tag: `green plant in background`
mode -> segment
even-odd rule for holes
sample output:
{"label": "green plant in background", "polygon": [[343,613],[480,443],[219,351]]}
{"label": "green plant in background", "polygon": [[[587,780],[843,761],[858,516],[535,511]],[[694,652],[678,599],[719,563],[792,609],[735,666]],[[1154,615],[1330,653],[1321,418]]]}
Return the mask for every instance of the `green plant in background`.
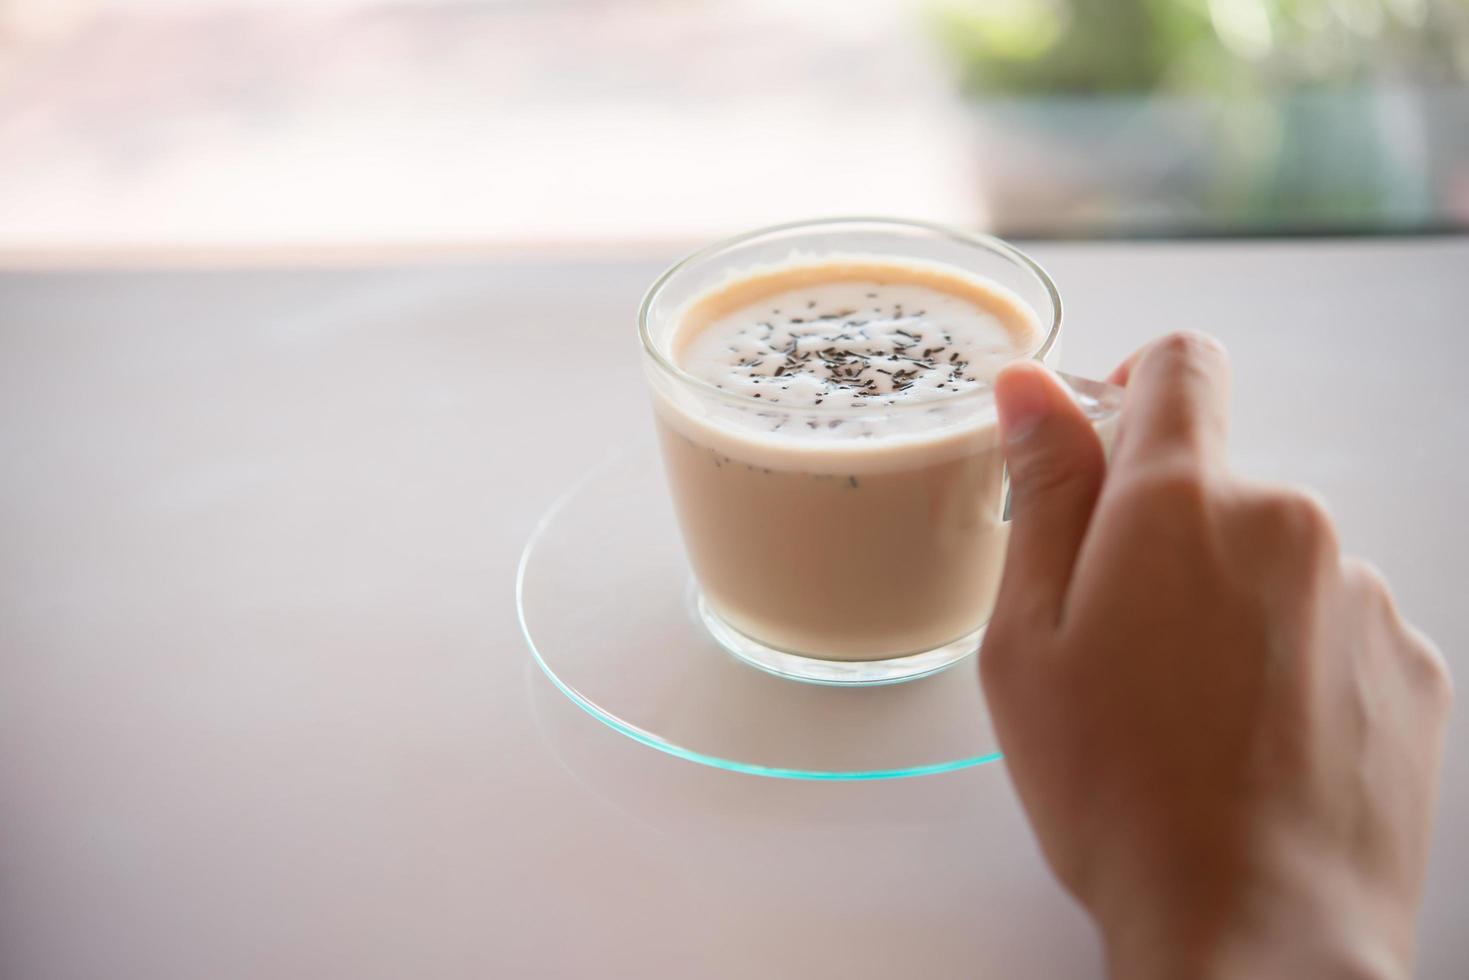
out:
{"label": "green plant in background", "polygon": [[934,8],[934,20],[940,40],[949,49],[961,68],[963,88],[968,92],[1067,93],[1150,90],[1159,87],[1180,55],[1214,40],[1208,20],[1197,3],[1160,0],[952,0]]}
{"label": "green plant in background", "polygon": [[945,0],[932,7],[931,20],[940,39],[961,67],[964,89],[971,93],[1094,93],[1152,91],[1227,91],[1242,88],[1349,84],[1385,78],[1398,81],[1441,82],[1469,78],[1469,0]]}
{"label": "green plant in background", "polygon": [[1469,50],[1469,0],[940,0],[928,9],[937,34],[960,68],[962,89],[976,105],[988,197],[998,220],[1013,227],[1057,231],[1143,227],[1217,231],[1389,227],[1431,224],[1452,205],[1452,188],[1469,179]]}

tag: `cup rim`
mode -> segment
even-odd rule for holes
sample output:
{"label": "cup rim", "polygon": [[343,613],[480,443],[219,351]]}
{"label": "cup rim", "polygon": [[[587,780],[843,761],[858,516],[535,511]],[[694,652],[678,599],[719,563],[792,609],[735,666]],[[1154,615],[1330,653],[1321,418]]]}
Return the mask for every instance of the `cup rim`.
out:
{"label": "cup rim", "polygon": [[[1063,316],[1062,299],[1054,281],[1041,265],[1019,248],[993,235],[967,231],[937,222],[885,216],[838,216],[826,218],[803,219],[766,226],[722,239],[689,253],[665,269],[648,288],[639,306],[638,317],[639,335],[644,351],[658,367],[682,383],[694,387],[703,395],[728,403],[768,410],[770,406],[747,395],[725,390],[684,370],[663,354],[652,340],[649,319],[652,305],[673,277],[689,267],[719,253],[768,235],[833,226],[877,225],[900,229],[926,231],[965,245],[976,247],[998,255],[1031,274],[1047,293],[1054,310],[1044,340],[1028,358],[1043,361],[1059,339]],[[952,406],[992,394],[992,386],[985,385],[947,398],[882,407],[886,415],[898,410],[932,409],[935,405]],[[797,412],[820,415],[869,415],[873,409],[867,406],[801,406]]]}

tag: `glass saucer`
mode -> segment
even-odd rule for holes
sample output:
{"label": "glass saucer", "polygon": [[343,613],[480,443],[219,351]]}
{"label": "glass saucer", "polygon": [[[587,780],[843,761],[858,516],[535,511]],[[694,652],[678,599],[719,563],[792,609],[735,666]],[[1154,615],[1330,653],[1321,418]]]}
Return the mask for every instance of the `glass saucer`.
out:
{"label": "glass saucer", "polygon": [[516,595],[521,628],[534,657],[555,686],[572,701],[617,732],[672,755],[717,768],[771,777],[818,780],[871,780],[942,773],[1000,759],[972,657],[947,670],[901,684],[863,687],[820,686],[779,677],[739,660],[716,642],[700,620],[696,589],[686,561],[654,447],[646,445],[616,453],[582,477],[548,508],[525,546],[517,572]]}

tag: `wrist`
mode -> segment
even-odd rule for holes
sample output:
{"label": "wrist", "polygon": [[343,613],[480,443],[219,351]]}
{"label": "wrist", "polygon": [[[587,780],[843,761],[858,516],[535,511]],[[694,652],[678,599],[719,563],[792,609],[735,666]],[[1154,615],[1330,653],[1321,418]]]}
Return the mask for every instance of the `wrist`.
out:
{"label": "wrist", "polygon": [[1108,974],[1115,980],[1261,980],[1267,978],[1354,980],[1409,980],[1411,971],[1395,952],[1370,937],[1331,937],[1295,935],[1223,934],[1208,940],[1168,938],[1143,944],[1135,941],[1118,942],[1106,935]]}
{"label": "wrist", "polygon": [[1231,887],[1228,877],[1199,876],[1207,881],[1150,893],[1166,897],[1164,901],[1140,901],[1148,892],[1134,891],[1129,902],[1114,894],[1106,905],[1114,914],[1093,909],[1105,943],[1110,976],[1118,980],[1258,980],[1262,978],[1328,978],[1344,980],[1409,980],[1412,972],[1412,915],[1403,916],[1393,902],[1382,900],[1360,882],[1348,881],[1333,869],[1318,867],[1298,881],[1275,881],[1273,886]]}

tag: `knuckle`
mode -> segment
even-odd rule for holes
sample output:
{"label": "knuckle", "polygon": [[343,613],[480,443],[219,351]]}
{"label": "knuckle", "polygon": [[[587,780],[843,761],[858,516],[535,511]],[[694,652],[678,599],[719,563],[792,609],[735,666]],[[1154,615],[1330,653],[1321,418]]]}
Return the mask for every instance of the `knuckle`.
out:
{"label": "knuckle", "polygon": [[1273,491],[1267,494],[1259,505],[1258,515],[1272,532],[1278,535],[1287,543],[1316,552],[1333,551],[1339,546],[1335,525],[1325,504],[1317,495],[1297,487]]}
{"label": "knuckle", "polygon": [[1434,643],[1402,618],[1390,585],[1380,569],[1368,561],[1353,557],[1342,560],[1342,577],[1349,596],[1363,608],[1380,617],[1379,621],[1400,639],[1396,646],[1403,655],[1409,675],[1430,700],[1446,712],[1454,698],[1454,684],[1447,662]]}
{"label": "knuckle", "polygon": [[1375,565],[1358,558],[1349,558],[1343,560],[1343,577],[1359,599],[1395,618],[1397,614],[1396,605],[1389,585],[1383,574]]}
{"label": "knuckle", "polygon": [[1449,709],[1455,701],[1455,688],[1452,676],[1444,658],[1435,651],[1424,653],[1423,665],[1425,685],[1445,710]]}
{"label": "knuckle", "polygon": [[1431,699],[1447,714],[1455,699],[1455,687],[1452,674],[1445,658],[1431,640],[1409,627],[1410,641],[1408,646],[1416,677]]}

